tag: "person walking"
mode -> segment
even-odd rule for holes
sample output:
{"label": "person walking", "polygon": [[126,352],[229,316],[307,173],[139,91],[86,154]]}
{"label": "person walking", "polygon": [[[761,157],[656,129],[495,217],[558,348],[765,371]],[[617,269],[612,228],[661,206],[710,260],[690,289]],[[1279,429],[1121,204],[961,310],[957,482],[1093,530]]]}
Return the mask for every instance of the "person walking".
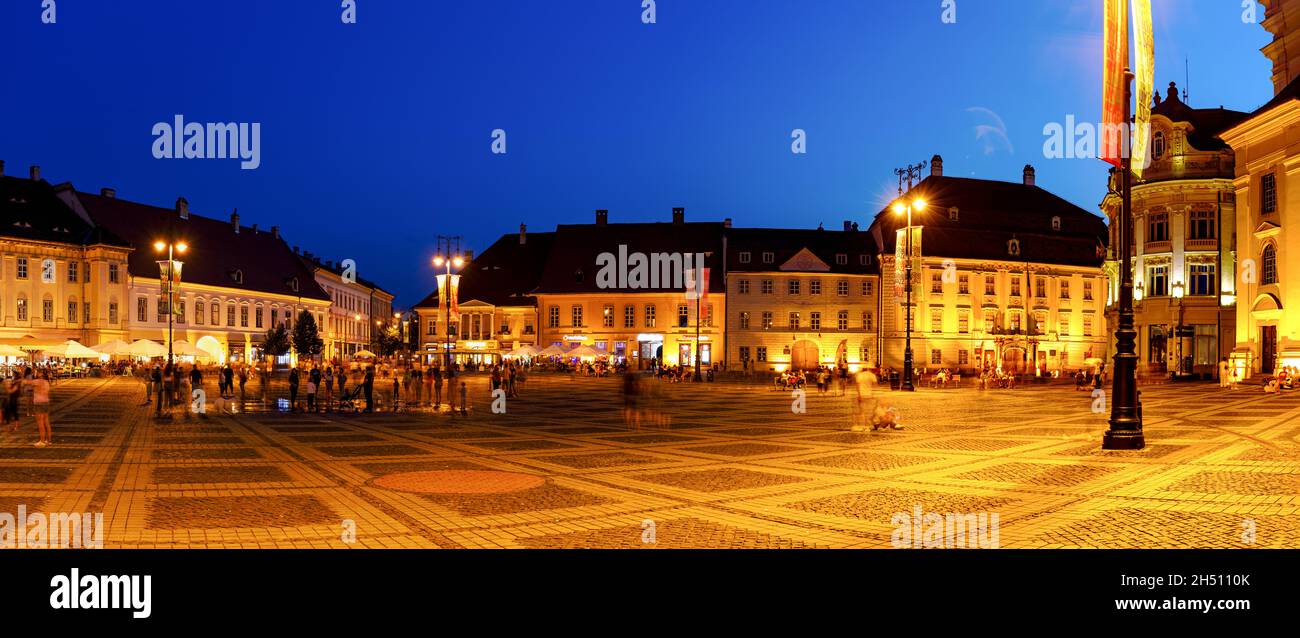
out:
{"label": "person walking", "polygon": [[363,379],[363,387],[366,404],[365,413],[373,413],[373,399],[374,377],[375,371],[373,366],[368,366],[365,371],[365,375]]}
{"label": "person walking", "polygon": [[333,366],[328,366],[323,374],[324,390],[324,410],[327,412],[332,409],[333,397],[334,373]]}
{"label": "person walking", "polygon": [[459,388],[460,402],[460,414],[467,416],[468,414],[468,398],[467,383],[462,381]]}
{"label": "person walking", "polygon": [[10,431],[14,432],[18,431],[20,422],[19,411],[22,389],[22,379],[16,374],[7,380],[7,401],[4,408],[4,412],[5,422],[10,424]]}
{"label": "person walking", "polygon": [[202,373],[197,365],[192,367],[189,374],[191,387],[190,397],[196,399],[198,398],[193,396],[194,392],[192,391],[202,389],[203,385],[203,380]]}
{"label": "person walking", "polygon": [[43,448],[52,444],[52,428],[50,420],[50,374],[48,369],[43,369],[40,374],[29,382],[32,390],[32,409],[38,429],[39,440],[34,447]]}
{"label": "person walking", "polygon": [[228,362],[222,371],[222,378],[224,382],[224,390],[221,396],[226,397],[233,398],[234,390],[234,370]]}
{"label": "person walking", "polygon": [[1231,385],[1232,372],[1227,357],[1221,359],[1219,366],[1219,388],[1229,388]]}
{"label": "person walking", "polygon": [[434,367],[432,374],[433,394],[434,402],[433,407],[440,410],[442,399],[443,377],[442,372],[440,367]]}
{"label": "person walking", "polygon": [[151,405],[155,391],[153,380],[152,370],[144,365],[140,365],[138,371],[138,375],[141,380],[145,390],[145,400],[144,405]]}
{"label": "person walking", "polygon": [[306,412],[316,412],[316,398],[318,387],[315,374],[310,374],[308,378],[306,386]]}
{"label": "person walking", "polygon": [[238,376],[239,388],[239,398],[241,409],[244,405],[245,399],[245,389],[248,379],[248,370],[247,365],[241,365]]}
{"label": "person walking", "polygon": [[290,412],[297,411],[297,397],[299,389],[300,379],[300,374],[299,370],[296,366],[291,369],[288,380],[290,397]]}

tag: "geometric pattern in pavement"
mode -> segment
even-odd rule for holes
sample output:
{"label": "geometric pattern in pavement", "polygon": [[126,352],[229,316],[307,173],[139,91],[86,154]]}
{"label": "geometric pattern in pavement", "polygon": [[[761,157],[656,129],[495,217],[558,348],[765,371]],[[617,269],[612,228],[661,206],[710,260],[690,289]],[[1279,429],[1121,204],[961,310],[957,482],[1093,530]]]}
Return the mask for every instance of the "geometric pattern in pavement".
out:
{"label": "geometric pattern in pavement", "polygon": [[[1139,451],[1101,451],[1107,415],[1091,413],[1091,395],[1060,386],[981,391],[969,388],[881,394],[900,414],[901,432],[852,432],[850,397],[809,393],[805,415],[791,412],[792,396],[758,384],[720,383],[665,385],[659,417],[633,430],[622,422],[621,380],[534,374],[504,414],[491,414],[486,378],[468,374],[472,407],[468,416],[422,411],[360,415],[283,413],[251,403],[238,414],[183,415],[169,421],[155,421],[137,381],[119,378],[61,381],[52,390],[55,446],[36,449],[33,420],[25,417],[20,433],[0,433],[0,512],[103,512],[108,548],[266,547],[487,548],[889,548],[895,513],[999,514],[1001,548],[1300,547],[1300,394],[1266,395],[1253,389],[1222,390],[1215,384],[1167,384],[1142,387],[1147,449]],[[646,521],[653,522],[654,543],[644,542]]]}

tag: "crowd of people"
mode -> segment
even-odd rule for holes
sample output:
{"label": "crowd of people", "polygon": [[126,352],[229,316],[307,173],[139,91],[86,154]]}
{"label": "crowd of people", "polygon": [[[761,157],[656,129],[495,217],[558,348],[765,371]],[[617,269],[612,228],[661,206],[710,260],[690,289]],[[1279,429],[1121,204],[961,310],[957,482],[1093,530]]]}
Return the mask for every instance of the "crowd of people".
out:
{"label": "crowd of people", "polygon": [[3,393],[0,398],[4,405],[0,407],[0,427],[6,428],[10,433],[19,431],[21,413],[34,418],[38,433],[38,440],[33,447],[44,448],[53,444],[50,405],[51,388],[57,377],[49,366],[29,367],[10,370],[3,382]]}

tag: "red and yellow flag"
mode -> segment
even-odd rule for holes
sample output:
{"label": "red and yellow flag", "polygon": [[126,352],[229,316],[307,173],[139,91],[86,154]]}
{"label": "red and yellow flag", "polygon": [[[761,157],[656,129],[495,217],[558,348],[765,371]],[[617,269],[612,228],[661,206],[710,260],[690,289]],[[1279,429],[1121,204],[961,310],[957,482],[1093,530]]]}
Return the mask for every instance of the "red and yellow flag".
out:
{"label": "red and yellow flag", "polygon": [[1132,169],[1135,176],[1140,178],[1149,161],[1151,107],[1154,88],[1154,53],[1152,19],[1150,0],[1133,0],[1133,14],[1135,61],[1135,90],[1136,106],[1134,136],[1132,147],[1133,158]]}
{"label": "red and yellow flag", "polygon": [[1121,168],[1126,138],[1125,134],[1127,125],[1124,119],[1124,72],[1128,64],[1128,0],[1104,0],[1103,75],[1103,100],[1099,155],[1100,159]]}

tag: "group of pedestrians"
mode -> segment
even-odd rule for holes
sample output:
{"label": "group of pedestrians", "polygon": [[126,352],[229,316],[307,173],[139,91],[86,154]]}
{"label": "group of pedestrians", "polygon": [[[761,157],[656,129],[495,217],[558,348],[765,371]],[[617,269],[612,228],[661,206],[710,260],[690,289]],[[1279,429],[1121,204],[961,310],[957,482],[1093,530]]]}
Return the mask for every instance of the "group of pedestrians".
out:
{"label": "group of pedestrians", "polygon": [[10,377],[3,382],[3,393],[0,398],[3,402],[0,412],[2,424],[8,432],[15,433],[19,430],[21,404],[26,403],[26,415],[34,417],[38,432],[38,440],[33,447],[42,448],[52,445],[51,401],[50,396],[54,377],[49,368],[36,369],[27,367],[12,372]]}

